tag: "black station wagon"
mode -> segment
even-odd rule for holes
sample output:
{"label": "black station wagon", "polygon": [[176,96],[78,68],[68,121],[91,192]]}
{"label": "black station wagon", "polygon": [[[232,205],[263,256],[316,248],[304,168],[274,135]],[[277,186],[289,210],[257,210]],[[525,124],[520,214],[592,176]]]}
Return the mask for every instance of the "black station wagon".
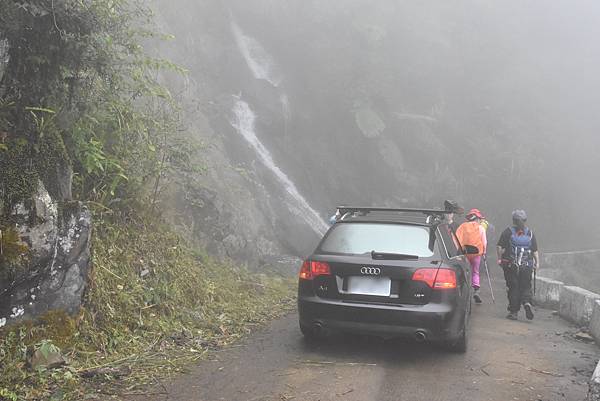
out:
{"label": "black station wagon", "polygon": [[466,352],[469,316],[471,308],[471,270],[464,252],[446,221],[447,211],[431,209],[400,209],[349,207],[338,207],[340,218],[332,225],[310,257],[303,262],[299,275],[298,304],[300,329],[306,338],[314,339],[336,331],[375,335],[385,338],[408,337],[420,342],[438,343],[458,352]]}

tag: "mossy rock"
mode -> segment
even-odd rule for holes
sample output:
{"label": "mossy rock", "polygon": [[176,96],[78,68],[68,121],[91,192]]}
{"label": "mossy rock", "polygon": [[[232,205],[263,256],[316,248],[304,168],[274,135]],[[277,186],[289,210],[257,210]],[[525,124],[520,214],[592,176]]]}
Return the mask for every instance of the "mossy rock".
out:
{"label": "mossy rock", "polygon": [[52,198],[58,201],[70,200],[71,196],[71,176],[72,174],[71,161],[65,146],[60,130],[54,125],[49,125],[40,140],[36,148],[35,169],[39,177],[45,186]]}
{"label": "mossy rock", "polygon": [[43,329],[43,332],[46,338],[51,339],[53,343],[62,348],[66,348],[71,344],[73,337],[77,329],[76,322],[68,313],[63,310],[50,310],[41,316],[39,320]]}
{"label": "mossy rock", "polygon": [[27,244],[22,241],[16,229],[12,226],[4,227],[0,225],[0,280],[5,281],[10,281],[19,268],[28,264],[29,256],[29,248]]}
{"label": "mossy rock", "polygon": [[30,199],[32,194],[37,190],[38,174],[33,162],[34,153],[30,144],[22,138],[10,139],[6,144],[8,150],[3,151],[3,156],[0,160],[0,187],[0,194],[2,197],[3,210],[1,215],[8,216],[13,206],[18,203]]}
{"label": "mossy rock", "polygon": [[11,210],[17,203],[28,203],[38,187],[38,180],[42,181],[50,194],[54,199],[61,200],[70,199],[71,183],[71,163],[59,129],[53,124],[49,124],[44,128],[44,132],[38,133],[38,139],[36,143],[32,143],[21,137],[9,137],[4,144],[6,148],[2,153],[0,160],[0,195],[2,208],[0,212],[6,219],[10,214]]}

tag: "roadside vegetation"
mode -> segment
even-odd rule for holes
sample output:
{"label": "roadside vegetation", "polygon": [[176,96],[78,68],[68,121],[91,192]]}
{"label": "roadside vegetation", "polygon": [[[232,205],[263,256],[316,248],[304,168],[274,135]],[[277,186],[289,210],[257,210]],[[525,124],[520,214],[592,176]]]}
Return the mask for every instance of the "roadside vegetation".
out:
{"label": "roadside vegetation", "polygon": [[[178,105],[159,80],[160,75],[185,71],[165,60],[149,57],[142,44],[169,38],[154,32],[151,13],[135,1],[120,0],[0,1],[0,231],[14,233],[9,211],[17,202],[27,202],[41,180],[54,198],[63,192],[54,186],[64,171],[73,171],[72,198],[86,204],[94,214],[92,249],[93,270],[84,304],[77,317],[51,310],[36,321],[0,329],[0,400],[63,400],[106,399],[115,394],[135,393],[141,387],[163,380],[211,351],[237,340],[257,325],[282,313],[292,303],[290,278],[253,273],[227,262],[216,261],[176,233],[161,217],[161,193],[166,190],[185,190],[195,185],[194,176],[203,170],[198,147],[180,125]],[[23,254],[20,242],[7,235],[1,241],[12,251],[0,256],[0,280],[14,276],[23,265],[16,257]],[[32,358],[58,359],[35,369]]]}
{"label": "roadside vegetation", "polygon": [[[238,340],[257,326],[283,313],[294,305],[292,294],[293,284],[289,277],[252,273],[235,265],[222,263],[194,250],[176,234],[154,219],[128,215],[126,225],[120,223],[125,216],[105,217],[96,224],[93,244],[94,254],[94,270],[85,304],[78,316],[69,316],[60,312],[50,312],[34,322],[0,331],[0,399],[15,400],[60,400],[107,399],[108,395],[137,393],[142,388],[164,381],[190,363],[205,357],[215,350]],[[52,369],[31,370],[27,365],[28,355],[40,348],[48,352],[57,346],[67,363]]]}

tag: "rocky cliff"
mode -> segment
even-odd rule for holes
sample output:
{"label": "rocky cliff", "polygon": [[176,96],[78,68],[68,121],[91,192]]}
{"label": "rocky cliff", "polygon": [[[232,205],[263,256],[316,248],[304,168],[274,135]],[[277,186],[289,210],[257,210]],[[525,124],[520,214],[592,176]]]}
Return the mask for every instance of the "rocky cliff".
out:
{"label": "rocky cliff", "polygon": [[[58,309],[73,313],[77,312],[87,285],[90,266],[91,213],[78,202],[60,201],[53,199],[40,180],[37,189],[29,200],[14,205],[8,219],[15,228],[5,229],[2,242],[5,252],[1,252],[2,264],[0,287],[0,326],[20,320],[38,316],[49,310]],[[16,245],[18,250],[11,259],[8,250]],[[11,230],[17,230],[11,237]]]}

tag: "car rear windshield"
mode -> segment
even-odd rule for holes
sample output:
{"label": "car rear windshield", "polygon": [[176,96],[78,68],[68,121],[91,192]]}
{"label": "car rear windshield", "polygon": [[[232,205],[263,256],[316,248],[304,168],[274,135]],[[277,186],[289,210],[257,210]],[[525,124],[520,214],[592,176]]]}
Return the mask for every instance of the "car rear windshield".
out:
{"label": "car rear windshield", "polygon": [[420,257],[430,257],[438,253],[435,245],[433,251],[429,249],[429,228],[421,226],[383,223],[341,223],[333,226],[321,245],[320,250],[325,253],[358,254],[370,253],[372,251],[387,253],[414,255]]}

